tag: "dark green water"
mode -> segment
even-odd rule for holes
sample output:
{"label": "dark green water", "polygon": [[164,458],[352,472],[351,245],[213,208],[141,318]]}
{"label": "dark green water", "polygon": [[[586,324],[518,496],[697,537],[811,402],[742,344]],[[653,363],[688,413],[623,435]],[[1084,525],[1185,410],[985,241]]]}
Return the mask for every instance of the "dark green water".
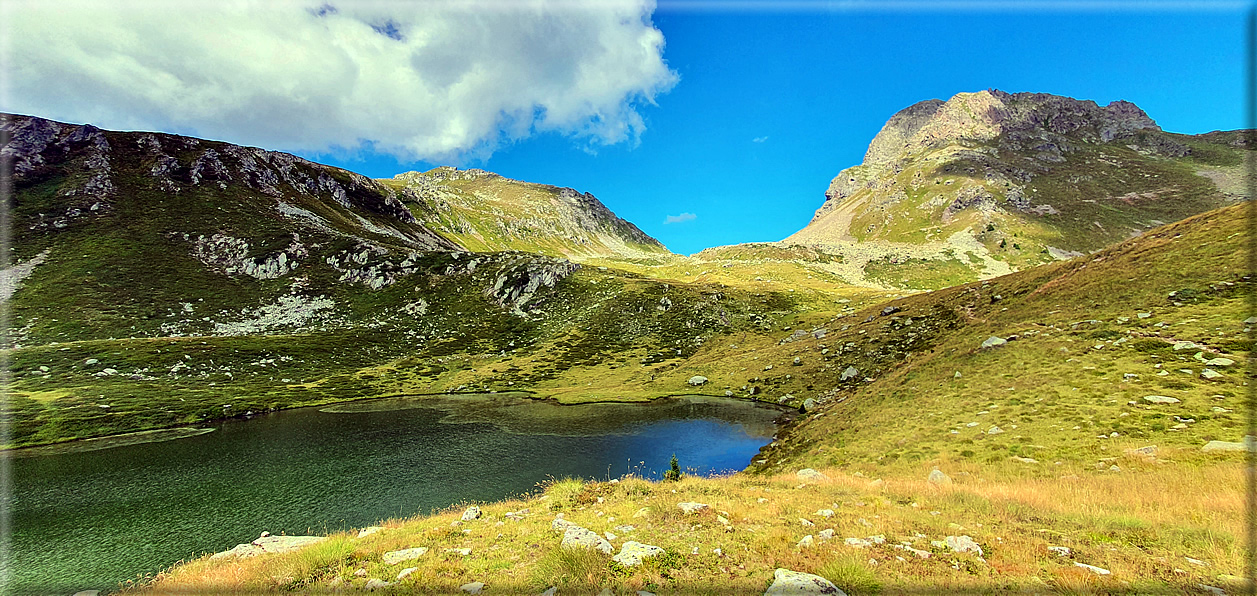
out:
{"label": "dark green water", "polygon": [[387,518],[425,513],[464,501],[490,501],[527,492],[549,477],[577,476],[594,479],[620,476],[629,472],[658,476],[674,452],[683,466],[705,475],[741,469],[773,435],[779,410],[732,400],[681,398],[642,404],[599,404],[563,406],[502,395],[390,398],[279,412],[246,420],[229,420],[198,436],[87,451],[16,457],[10,462],[14,490],[11,512],[10,592],[68,594],[85,589],[115,590],[121,581],[156,572],[178,561],[228,549],[263,532],[294,534],[321,533],[366,526]]}

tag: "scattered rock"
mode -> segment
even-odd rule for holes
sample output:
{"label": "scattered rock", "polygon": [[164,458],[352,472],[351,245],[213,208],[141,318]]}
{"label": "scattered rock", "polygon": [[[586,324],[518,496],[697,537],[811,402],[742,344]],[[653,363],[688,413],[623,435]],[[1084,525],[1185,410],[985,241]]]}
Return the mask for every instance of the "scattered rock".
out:
{"label": "scattered rock", "polygon": [[986,434],[991,435],[999,434],[1005,432],[1005,431],[1001,429],[997,426],[993,426],[985,432]]}
{"label": "scattered rock", "polygon": [[800,366],[802,365],[802,361],[801,357],[796,356],[793,360],[792,363],[793,366]]}
{"label": "scattered rock", "polygon": [[557,587],[552,586],[538,596],[555,596],[557,592]]}
{"label": "scattered rock", "polygon": [[1156,404],[1167,404],[1180,403],[1181,400],[1171,397],[1156,395],[1148,395],[1143,398],[1145,401]]}
{"label": "scattered rock", "polygon": [[986,349],[1001,346],[1006,344],[1008,342],[1004,339],[996,336],[991,336],[982,342],[981,347],[982,349]]}
{"label": "scattered rock", "polygon": [[1202,560],[1197,559],[1185,556],[1184,559],[1189,563],[1198,566],[1207,567],[1208,563]]}
{"label": "scattered rock", "polygon": [[400,581],[412,574],[420,568],[416,567],[407,567],[399,572],[396,579],[398,581]]}
{"label": "scattered rock", "polygon": [[470,556],[472,552],[472,548],[445,548],[444,552],[455,554],[462,556]]}
{"label": "scattered rock", "polygon": [[856,377],[860,374],[857,368],[853,366],[849,366],[840,374],[840,381],[846,381]]}
{"label": "scattered rock", "polygon": [[613,552],[613,548],[609,542],[600,536],[587,529],[577,526],[572,526],[565,530],[561,546],[567,548],[582,548],[596,550],[609,555]]}
{"label": "scattered rock", "polygon": [[1023,463],[1032,464],[1038,464],[1039,462],[1032,458],[1016,456],[1011,457],[1012,461]]}
{"label": "scattered rock", "polygon": [[481,593],[485,586],[485,583],[481,582],[472,582],[461,586],[460,587],[460,591],[466,593],[474,595]]}
{"label": "scattered rock", "polygon": [[809,534],[805,536],[795,545],[799,548],[807,548],[813,546],[814,542],[813,536]]}
{"label": "scattered rock", "polygon": [[1205,364],[1209,366],[1224,367],[1232,366],[1235,362],[1229,358],[1221,357],[1217,357],[1205,361]]}
{"label": "scattered rock", "polygon": [[971,552],[979,556],[983,556],[983,550],[972,538],[966,535],[960,536],[946,536],[945,541],[946,545],[954,552]]}
{"label": "scattered rock", "polygon": [[1202,378],[1211,380],[1221,378],[1225,376],[1220,373],[1211,369],[1207,368],[1202,371],[1200,375]]}
{"label": "scattered rock", "polygon": [[469,521],[473,520],[478,519],[482,516],[482,512],[478,506],[469,506],[464,512],[461,517],[461,521]]}
{"label": "scattered rock", "polygon": [[1110,575],[1111,573],[1109,570],[1094,566],[1082,563],[1076,562],[1075,566],[1085,569],[1094,573],[1101,576]]}
{"label": "scattered rock", "polygon": [[240,544],[230,550],[213,554],[210,559],[218,559],[240,557],[249,557],[269,553],[289,552],[305,546],[326,540],[325,536],[272,536],[267,532],[263,532],[259,538],[248,544]]}
{"label": "scattered rock", "polygon": [[936,468],[929,473],[927,480],[930,484],[939,485],[948,485],[952,484],[952,479],[940,470]]}
{"label": "scattered rock", "polygon": [[425,554],[430,550],[426,547],[416,547],[401,550],[388,552],[383,555],[382,560],[387,565],[394,565],[406,561],[416,559]]}
{"label": "scattered rock", "polygon": [[799,518],[799,521],[803,527],[814,527],[815,525],[813,522],[807,519],[803,518]]}
{"label": "scattered rock", "polygon": [[579,527],[577,524],[561,518],[557,518],[552,521],[552,530],[559,532],[563,532],[570,528]]}
{"label": "scattered rock", "polygon": [[1048,551],[1057,555],[1058,556],[1063,556],[1068,557],[1071,553],[1071,549],[1067,547],[1061,546],[1048,546],[1047,549]]}
{"label": "scattered rock", "polygon": [[355,571],[353,575],[357,577],[365,577],[369,574],[365,568],[360,568]]}
{"label": "scattered rock", "polygon": [[706,504],[694,502],[684,502],[678,503],[678,507],[686,514],[695,514],[710,508],[710,506]]}
{"label": "scattered rock", "polygon": [[822,509],[815,512],[816,515],[827,519],[836,514],[832,509]]}
{"label": "scattered rock", "polygon": [[802,403],[801,407],[804,412],[810,412],[815,410],[818,404],[818,402],[813,398],[808,398]]}
{"label": "scattered rock", "polygon": [[383,589],[388,587],[392,584],[383,580],[376,578],[372,578],[367,581],[365,587],[366,591],[374,591],[379,589]]}
{"label": "scattered rock", "polygon": [[357,538],[362,538],[380,531],[384,528],[377,526],[371,526],[360,530],[357,535]]}
{"label": "scattered rock", "polygon": [[817,481],[827,479],[827,476],[814,469],[808,468],[796,471],[796,477],[802,480],[813,480]]}
{"label": "scattered rock", "polygon": [[774,581],[763,596],[777,596],[823,594],[846,596],[844,592],[823,577],[815,575],[778,568],[774,574]]}
{"label": "scattered rock", "polygon": [[699,386],[703,385],[708,382],[708,378],[703,376],[696,375],[691,377],[688,381],[688,384],[692,386]]}
{"label": "scattered rock", "polygon": [[867,548],[872,546],[872,543],[869,541],[861,538],[849,537],[844,540],[846,545],[858,548]]}
{"label": "scattered rock", "polygon": [[820,541],[825,542],[831,540],[835,537],[835,530],[831,529],[824,529],[819,532],[818,537]]}
{"label": "scattered rock", "polygon": [[1227,596],[1227,592],[1221,588],[1204,584],[1199,584],[1199,583],[1195,585],[1201,589],[1209,593],[1214,596]]}
{"label": "scattered rock", "polygon": [[1205,452],[1220,452],[1245,451],[1246,447],[1244,443],[1248,443],[1247,449],[1257,452],[1257,442],[1252,437],[1248,437],[1244,442],[1232,442],[1216,440],[1210,441],[1201,449]]}
{"label": "scattered rock", "polygon": [[665,555],[666,551],[660,547],[641,543],[633,541],[627,541],[622,546],[620,551],[612,560],[629,567],[640,565],[643,559]]}

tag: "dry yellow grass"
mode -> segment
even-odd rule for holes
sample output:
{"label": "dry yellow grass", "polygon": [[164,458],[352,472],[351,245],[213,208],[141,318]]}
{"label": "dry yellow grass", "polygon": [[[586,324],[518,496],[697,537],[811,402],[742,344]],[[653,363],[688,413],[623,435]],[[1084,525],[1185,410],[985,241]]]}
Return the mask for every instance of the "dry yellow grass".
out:
{"label": "dry yellow grass", "polygon": [[[825,469],[826,479],[805,481],[790,473],[771,477],[744,475],[654,483],[630,476],[614,482],[557,481],[534,497],[481,505],[483,518],[461,523],[462,505],[437,514],[387,522],[383,531],[362,538],[340,533],[324,543],[291,553],[225,561],[203,559],[179,565],[136,591],[169,592],[313,592],[365,586],[369,577],[393,582],[392,590],[450,593],[473,581],[485,582],[487,594],[539,593],[554,585],[563,593],[595,593],[605,587],[621,595],[642,591],[686,594],[763,593],[778,566],[823,575],[851,594],[891,594],[948,591],[968,593],[1080,593],[1185,590],[1198,584],[1219,585],[1219,574],[1239,574],[1242,563],[1242,466],[1232,461],[1184,468],[1168,465],[1125,474],[1051,480],[953,470],[955,482],[941,487],[928,482],[924,473],[872,479],[837,469]],[[598,533],[610,531],[615,549],[629,539],[659,546],[669,554],[635,568],[622,567],[603,554],[565,550],[550,523],[558,516]],[[936,541],[965,534],[982,546],[983,554],[956,553]],[[431,549],[419,559],[393,565],[383,564],[384,552],[419,546]],[[676,505],[687,500],[711,505],[699,514],[684,514]],[[858,549],[844,539],[877,537],[885,542]],[[1110,570],[1112,575],[1100,576],[1074,564],[1083,563]],[[400,582],[395,578],[404,567],[419,568]],[[1068,546],[1068,557],[1049,551],[1048,546]],[[505,513],[526,510],[522,520],[507,518]],[[823,529],[834,529],[833,540],[820,540]],[[470,557],[445,550],[470,547]],[[798,544],[812,534],[812,546]]]}

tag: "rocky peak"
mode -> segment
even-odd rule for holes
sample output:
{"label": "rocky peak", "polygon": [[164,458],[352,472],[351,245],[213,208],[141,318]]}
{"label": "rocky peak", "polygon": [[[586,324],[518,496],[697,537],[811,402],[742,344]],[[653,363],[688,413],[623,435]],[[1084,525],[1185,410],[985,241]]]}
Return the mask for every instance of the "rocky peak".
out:
{"label": "rocky peak", "polygon": [[1065,146],[1075,143],[1099,143],[1132,136],[1141,130],[1160,131],[1159,126],[1138,107],[1127,101],[1115,101],[1102,108],[1093,101],[1039,93],[1009,93],[998,90],[986,90],[973,93],[960,93],[945,102],[935,99],[919,102],[894,114],[871,143],[863,165],[885,164],[917,149],[943,147],[956,143],[966,144],[998,141],[1002,148],[1017,150],[1034,141],[1052,141]]}

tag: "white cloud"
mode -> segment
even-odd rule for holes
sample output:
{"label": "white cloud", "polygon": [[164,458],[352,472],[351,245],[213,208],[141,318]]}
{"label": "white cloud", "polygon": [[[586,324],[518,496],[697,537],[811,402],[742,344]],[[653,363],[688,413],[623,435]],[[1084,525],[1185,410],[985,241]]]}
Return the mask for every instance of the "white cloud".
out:
{"label": "white cloud", "polygon": [[667,215],[664,222],[665,225],[669,224],[680,223],[696,219],[696,214],[685,212],[678,215]]}
{"label": "white cloud", "polygon": [[679,80],[663,59],[664,38],[651,22],[653,0],[607,0],[594,5],[544,0],[509,2],[369,2],[358,0],[223,0],[190,5],[185,2],[104,2],[97,0],[9,0],[5,26],[9,40],[7,97],[0,99],[0,109],[111,128],[175,131],[271,148],[317,151],[370,147],[408,159],[444,160],[486,156],[502,143],[553,130],[588,146],[636,142],[645,128],[640,109]]}
{"label": "white cloud", "polygon": [[766,142],[769,138],[769,136],[765,135],[767,136],[757,137],[752,139],[752,142],[757,143],[762,143]]}

